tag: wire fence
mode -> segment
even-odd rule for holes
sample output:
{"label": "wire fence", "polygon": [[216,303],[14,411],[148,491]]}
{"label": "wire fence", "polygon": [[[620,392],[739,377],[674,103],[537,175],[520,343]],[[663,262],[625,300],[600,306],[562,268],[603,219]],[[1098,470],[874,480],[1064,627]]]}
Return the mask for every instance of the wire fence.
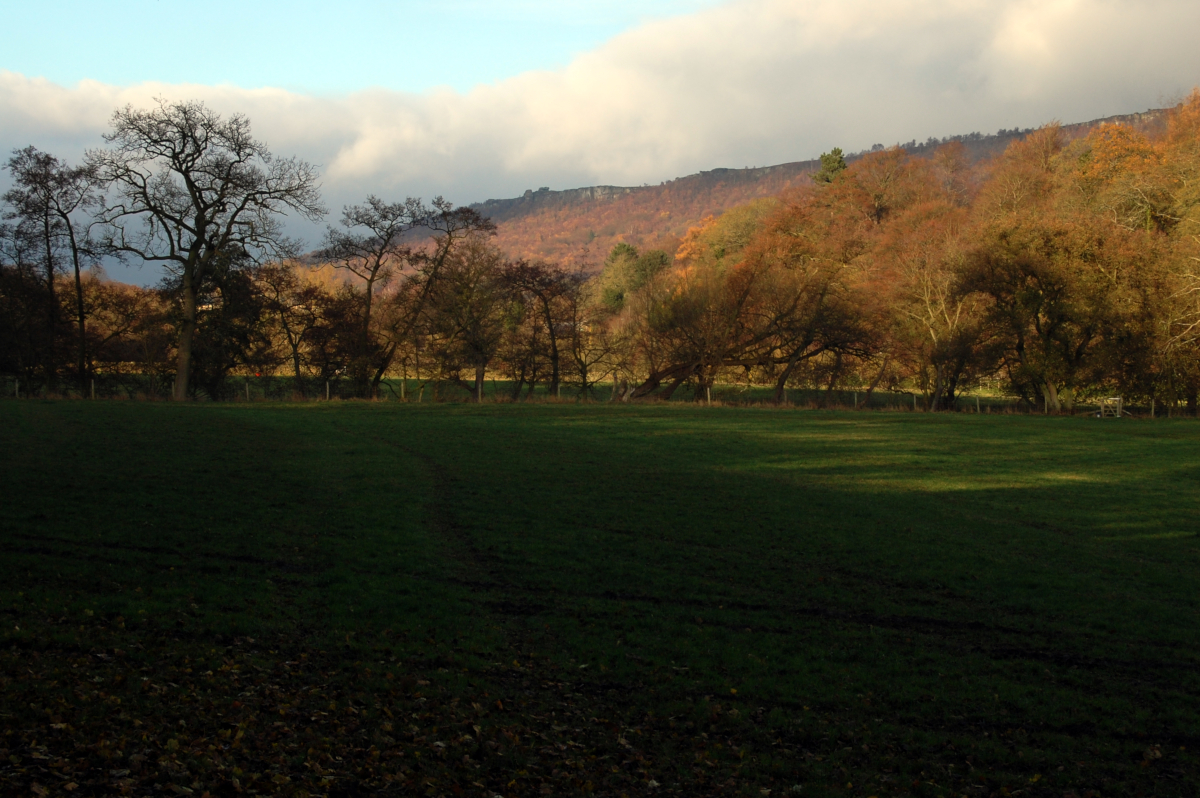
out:
{"label": "wire fence", "polygon": [[[512,381],[488,379],[478,394],[468,385],[453,380],[388,378],[375,385],[344,378],[329,379],[276,376],[230,376],[214,384],[194,386],[189,397],[197,401],[224,402],[291,402],[359,400],[412,403],[511,403],[515,402],[594,403],[624,402],[620,387],[610,382],[591,385],[586,392],[576,385],[564,385],[553,394],[546,384],[519,387]],[[788,408],[898,412],[929,412],[928,398],[920,392],[899,390],[876,391],[789,387],[779,403],[771,386],[718,384],[704,394],[689,385],[674,394],[669,403],[726,406],[772,406]],[[52,380],[26,375],[0,374],[0,401],[24,399],[58,399],[164,401],[172,398],[173,382],[171,375],[100,373],[81,380],[66,378]],[[1052,413],[1045,406],[1002,394],[977,392],[959,395],[953,409],[940,411],[973,414],[1038,414],[1100,416],[1103,400],[1077,403],[1073,407]],[[1122,417],[1176,418],[1193,416],[1182,403],[1153,401],[1140,405],[1122,404]]]}

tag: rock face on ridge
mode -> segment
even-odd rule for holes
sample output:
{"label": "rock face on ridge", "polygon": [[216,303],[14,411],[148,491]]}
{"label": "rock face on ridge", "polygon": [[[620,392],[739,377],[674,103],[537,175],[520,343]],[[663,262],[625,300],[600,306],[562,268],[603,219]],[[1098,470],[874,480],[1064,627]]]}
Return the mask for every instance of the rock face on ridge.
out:
{"label": "rock face on ridge", "polygon": [[[604,185],[561,190],[543,187],[510,199],[492,199],[469,206],[494,220],[499,228],[497,243],[512,257],[539,258],[591,271],[597,269],[610,248],[621,241],[639,247],[673,248],[686,231],[706,217],[758,198],[777,195],[791,187],[804,184],[819,167],[818,159],[745,169],[718,168],[668,181],[656,186],[625,187]],[[943,144],[953,141],[962,142],[972,162],[1000,155],[1008,145],[1030,133],[1032,129],[1001,130],[991,135],[977,133],[898,144],[913,155],[928,157]],[[1139,113],[1115,116],[1062,126],[1069,139],[1085,136],[1092,128],[1110,124],[1124,124],[1150,130],[1165,123],[1167,109],[1154,109]],[[884,146],[876,144],[871,150],[847,155],[850,162]]]}
{"label": "rock face on ridge", "polygon": [[508,219],[518,217],[537,209],[573,206],[588,202],[610,200],[639,190],[631,187],[605,186],[593,186],[573,189],[552,191],[547,187],[540,188],[536,191],[528,190],[520,197],[509,199],[491,199],[470,206],[499,223]]}

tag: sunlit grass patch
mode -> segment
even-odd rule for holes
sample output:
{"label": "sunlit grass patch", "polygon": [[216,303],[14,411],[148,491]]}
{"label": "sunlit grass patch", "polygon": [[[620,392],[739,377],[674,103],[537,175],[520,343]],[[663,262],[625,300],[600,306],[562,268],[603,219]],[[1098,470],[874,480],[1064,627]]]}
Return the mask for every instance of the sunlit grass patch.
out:
{"label": "sunlit grass patch", "polygon": [[1151,533],[1131,535],[1109,536],[1098,536],[1095,540],[1106,541],[1132,541],[1155,540],[1188,539],[1192,539],[1200,537],[1200,532],[1194,531],[1173,531],[1169,532]]}

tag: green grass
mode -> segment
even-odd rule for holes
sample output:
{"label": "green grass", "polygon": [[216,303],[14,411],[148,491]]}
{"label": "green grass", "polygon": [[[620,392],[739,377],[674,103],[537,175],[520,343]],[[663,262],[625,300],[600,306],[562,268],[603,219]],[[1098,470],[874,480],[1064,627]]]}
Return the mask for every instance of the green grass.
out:
{"label": "green grass", "polygon": [[[1196,795],[1200,742],[1200,426],[1194,422],[652,406],[345,403],[192,405],[28,401],[0,403],[4,627],[7,784],[32,784],[52,723],[77,729],[123,717],[105,753],[138,784],[229,785],[237,746],[225,739],[228,773],[199,756],[139,778],[132,722],[167,713],[168,702],[119,673],[166,684],[165,674],[259,668],[262,690],[197,681],[193,717],[289,715],[320,688],[357,707],[352,729],[373,772],[305,783],[310,791],[355,795],[353,784],[432,794],[858,794]],[[259,792],[296,790],[320,746],[301,746],[276,782],[255,772]],[[440,723],[477,740],[429,751]],[[91,693],[67,683],[83,671],[112,686]],[[307,682],[292,674],[302,653],[316,661]],[[326,722],[307,708],[288,733]],[[163,724],[144,744],[170,746]],[[262,704],[272,685],[294,697]]]}

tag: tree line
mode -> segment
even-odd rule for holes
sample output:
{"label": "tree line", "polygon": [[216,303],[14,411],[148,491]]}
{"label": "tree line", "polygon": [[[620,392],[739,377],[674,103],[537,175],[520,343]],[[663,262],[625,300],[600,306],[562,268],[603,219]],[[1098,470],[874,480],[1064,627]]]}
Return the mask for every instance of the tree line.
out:
{"label": "tree line", "polygon": [[[790,387],[913,390],[930,409],[954,410],[962,393],[988,380],[1032,407],[1070,411],[1078,401],[1111,394],[1196,408],[1200,376],[1200,92],[1194,92],[1152,130],[1109,124],[1071,141],[1056,124],[1031,132],[990,161],[970,163],[960,142],[948,142],[923,158],[898,147],[873,151],[847,165],[839,150],[825,154],[808,184],[704,220],[675,245],[641,250],[618,243],[596,270],[508,257],[495,246],[492,221],[439,199],[392,202],[375,197],[345,208],[316,251],[304,253],[280,231],[284,214],[323,218],[315,168],[274,154],[252,137],[245,117],[222,118],[197,102],[117,111],[105,143],[75,167],[32,147],[13,153],[0,238],[0,370],[52,391],[80,391],[98,375],[157,381],[175,399],[229,397],[237,374],[286,376],[293,393],[315,397],[332,381],[363,397],[395,390],[395,376],[427,384],[481,401],[486,377],[501,377],[511,400],[542,394],[629,400],[709,396],[716,383],[769,386],[779,402]],[[98,265],[108,257],[163,265],[168,276],[152,290],[106,281]]]}

